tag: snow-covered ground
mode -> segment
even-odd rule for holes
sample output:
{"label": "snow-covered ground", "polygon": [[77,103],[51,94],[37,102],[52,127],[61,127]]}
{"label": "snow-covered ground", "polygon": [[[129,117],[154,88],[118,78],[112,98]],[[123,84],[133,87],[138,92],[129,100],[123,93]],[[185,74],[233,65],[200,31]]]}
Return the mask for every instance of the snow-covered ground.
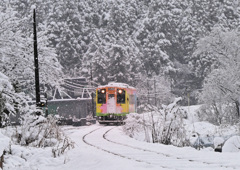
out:
{"label": "snow-covered ground", "polygon": [[[212,148],[208,148],[197,150],[191,147],[185,147],[181,148],[167,145],[149,143],[131,138],[124,133],[122,126],[105,126],[96,124],[94,125],[78,127],[68,126],[62,126],[62,128],[66,134],[75,142],[75,147],[55,159],[53,156],[51,148],[44,148],[22,147],[18,145],[11,144],[11,154],[6,154],[4,158],[4,170],[69,170],[67,169],[76,170],[80,169],[85,170],[93,170],[98,169],[102,170],[123,169],[129,170],[134,169],[142,170],[149,169],[153,170],[166,169],[217,169],[240,169],[240,164],[239,159],[240,155],[239,148],[240,140],[238,136],[233,137],[226,142],[224,153],[214,152]],[[216,136],[224,136],[238,133],[237,127],[232,126],[218,127],[206,122],[198,122],[194,119],[188,123],[188,132],[192,140],[197,140],[197,137]],[[0,152],[2,152],[4,148],[9,148],[9,143],[10,139],[4,135],[8,133],[11,128],[6,129],[0,129]],[[188,109],[192,110],[194,115],[197,107],[192,107]],[[222,137],[216,137],[216,142],[222,141]],[[192,135],[195,133],[199,135]]]}
{"label": "snow-covered ground", "polygon": [[[69,126],[63,127],[64,131],[75,141],[75,148],[69,151],[65,154],[54,159],[51,154],[51,150],[48,148],[44,149],[38,148],[22,147],[15,145],[12,146],[12,155],[6,155],[5,160],[4,169],[19,170],[56,170],[54,169],[63,170],[71,169],[73,170],[78,169],[89,170],[102,169],[106,170],[119,169],[157,169],[155,170],[164,169],[217,169],[215,170],[224,169],[240,169],[240,164],[239,160],[240,152],[234,153],[231,152],[227,153],[219,153],[211,151],[207,149],[199,151],[193,148],[188,147],[184,148],[179,148],[172,146],[168,146],[159,144],[155,144],[138,141],[127,136],[123,132],[121,127],[106,126],[106,127],[97,124],[95,125],[80,127],[73,127]],[[140,150],[134,151],[134,149],[128,147],[110,143],[107,145],[101,135],[105,133],[109,131],[105,136],[107,140],[113,141],[124,145],[128,145],[133,147],[151,151],[146,153]],[[94,146],[87,145],[83,140],[84,135],[88,135],[85,140]],[[90,136],[91,135],[88,134],[94,130],[98,130]]]}
{"label": "snow-covered ground", "polygon": [[1,130],[0,133],[0,157],[3,152],[5,148],[9,146],[10,138],[9,138],[1,133]]}

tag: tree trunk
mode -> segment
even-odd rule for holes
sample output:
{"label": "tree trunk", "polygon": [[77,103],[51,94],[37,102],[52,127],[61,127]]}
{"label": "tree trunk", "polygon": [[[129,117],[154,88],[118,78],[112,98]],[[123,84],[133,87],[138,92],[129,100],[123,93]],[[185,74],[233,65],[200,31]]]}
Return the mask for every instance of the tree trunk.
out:
{"label": "tree trunk", "polygon": [[236,112],[237,115],[237,119],[238,117],[239,119],[240,115],[239,102],[237,101],[235,101],[236,109],[237,114]]}
{"label": "tree trunk", "polygon": [[3,169],[4,157],[4,156],[6,152],[7,151],[3,151],[3,153],[0,158],[0,168]]}

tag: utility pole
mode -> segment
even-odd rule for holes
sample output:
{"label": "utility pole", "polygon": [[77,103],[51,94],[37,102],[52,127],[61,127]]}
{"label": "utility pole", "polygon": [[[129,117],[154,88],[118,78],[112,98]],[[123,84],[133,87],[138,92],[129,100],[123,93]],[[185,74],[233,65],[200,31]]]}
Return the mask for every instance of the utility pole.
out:
{"label": "utility pole", "polygon": [[33,32],[34,38],[33,36],[34,44],[34,58],[35,74],[35,81],[36,97],[36,106],[39,106],[40,104],[40,93],[39,78],[39,74],[38,59],[37,43],[37,39],[36,24],[36,17],[35,8],[33,11]]}
{"label": "utility pole", "polygon": [[[94,116],[94,94],[92,91],[91,95],[92,99],[92,116],[94,119],[95,114]],[[90,67],[91,71],[90,69],[91,74],[90,72],[91,75],[90,80],[91,78],[91,87],[93,87],[93,83],[92,82],[93,82],[93,78],[92,67],[92,63],[90,63]]]}

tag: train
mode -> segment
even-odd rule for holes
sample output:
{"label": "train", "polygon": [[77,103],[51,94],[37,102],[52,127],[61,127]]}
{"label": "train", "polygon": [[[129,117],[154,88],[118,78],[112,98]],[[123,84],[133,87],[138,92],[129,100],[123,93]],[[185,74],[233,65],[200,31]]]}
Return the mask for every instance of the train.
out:
{"label": "train", "polygon": [[119,83],[111,82],[106,85],[97,87],[96,92],[96,113],[97,121],[101,124],[108,124],[113,123],[120,124],[124,124],[124,120],[126,119],[127,114],[131,113],[132,112],[137,112],[137,91],[134,87],[128,86],[130,85],[123,83]]}

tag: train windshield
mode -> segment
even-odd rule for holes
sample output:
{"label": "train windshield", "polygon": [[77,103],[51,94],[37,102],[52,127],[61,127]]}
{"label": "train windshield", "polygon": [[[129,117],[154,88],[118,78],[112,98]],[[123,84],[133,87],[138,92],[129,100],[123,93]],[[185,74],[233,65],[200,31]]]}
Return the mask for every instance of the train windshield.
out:
{"label": "train windshield", "polygon": [[121,89],[117,89],[117,103],[120,104],[125,104],[125,90]]}
{"label": "train windshield", "polygon": [[106,89],[102,89],[98,90],[98,97],[97,102],[100,104],[105,104],[106,102]]}

